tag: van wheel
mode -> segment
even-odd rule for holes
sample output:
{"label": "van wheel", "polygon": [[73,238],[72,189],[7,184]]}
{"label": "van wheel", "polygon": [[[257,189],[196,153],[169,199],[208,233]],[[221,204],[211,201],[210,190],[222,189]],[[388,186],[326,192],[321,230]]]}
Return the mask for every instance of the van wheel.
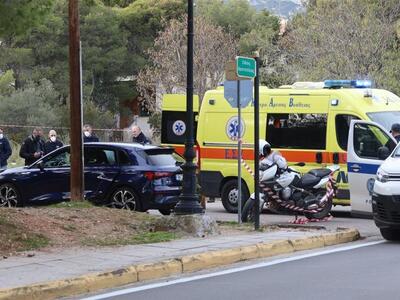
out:
{"label": "van wheel", "polygon": [[[237,213],[238,211],[238,195],[237,180],[232,179],[232,180],[227,181],[224,185],[222,189],[221,196],[222,203],[226,211],[230,213]],[[246,187],[242,184],[242,207],[244,207],[246,201],[249,197],[249,193]]]}
{"label": "van wheel", "polygon": [[400,230],[395,229],[391,228],[380,228],[381,236],[382,234],[383,238],[389,241],[400,241]]}

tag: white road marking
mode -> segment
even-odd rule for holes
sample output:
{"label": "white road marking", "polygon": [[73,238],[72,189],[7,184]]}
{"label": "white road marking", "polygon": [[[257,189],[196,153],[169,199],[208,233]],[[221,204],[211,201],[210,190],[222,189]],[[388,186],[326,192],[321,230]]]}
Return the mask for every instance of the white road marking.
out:
{"label": "white road marking", "polygon": [[85,298],[82,298],[82,300],[97,300],[143,291],[181,283],[184,283],[198,280],[208,278],[230,274],[244,271],[266,267],[288,262],[295,261],[307,258],[319,256],[333,253],[347,251],[359,248],[371,246],[383,243],[386,241],[384,239],[379,241],[369,242],[367,243],[343,247],[307,254],[274,260],[269,262],[259,263],[253,265],[228,269],[212,273],[187,277],[169,281],[157,283],[149,284],[137,287],[129,288]]}

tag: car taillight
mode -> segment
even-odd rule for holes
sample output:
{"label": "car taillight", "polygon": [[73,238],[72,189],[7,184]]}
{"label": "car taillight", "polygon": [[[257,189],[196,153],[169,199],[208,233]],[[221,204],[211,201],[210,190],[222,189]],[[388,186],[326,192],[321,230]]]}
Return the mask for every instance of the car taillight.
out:
{"label": "car taillight", "polygon": [[153,180],[166,177],[170,177],[174,175],[174,173],[168,172],[152,172],[148,171],[150,172],[145,172],[144,175],[149,181],[153,181]]}

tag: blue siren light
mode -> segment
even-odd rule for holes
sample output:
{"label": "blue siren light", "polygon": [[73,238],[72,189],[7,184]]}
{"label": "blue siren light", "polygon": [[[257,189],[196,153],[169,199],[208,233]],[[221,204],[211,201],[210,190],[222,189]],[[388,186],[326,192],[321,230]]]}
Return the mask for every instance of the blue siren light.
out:
{"label": "blue siren light", "polygon": [[372,84],[373,83],[369,80],[325,80],[324,83],[324,87],[327,88],[340,88],[344,87],[351,88],[371,88]]}

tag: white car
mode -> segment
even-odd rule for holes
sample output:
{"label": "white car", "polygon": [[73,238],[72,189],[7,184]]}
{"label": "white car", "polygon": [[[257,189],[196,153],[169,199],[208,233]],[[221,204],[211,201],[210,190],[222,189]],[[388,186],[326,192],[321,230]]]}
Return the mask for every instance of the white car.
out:
{"label": "white car", "polygon": [[388,240],[400,240],[400,143],[393,152],[384,162],[380,167],[377,172],[376,180],[374,184],[372,199],[372,204],[374,219],[376,224],[379,228],[383,237]]}

